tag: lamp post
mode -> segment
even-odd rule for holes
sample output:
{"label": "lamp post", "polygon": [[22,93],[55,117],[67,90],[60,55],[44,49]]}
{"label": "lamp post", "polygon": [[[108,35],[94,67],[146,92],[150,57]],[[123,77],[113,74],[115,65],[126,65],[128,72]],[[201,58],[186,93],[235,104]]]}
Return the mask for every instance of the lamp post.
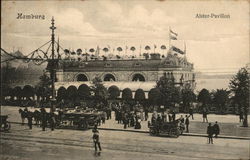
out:
{"label": "lamp post", "polygon": [[54,21],[55,21],[53,17],[52,16],[51,25],[50,29],[52,30],[51,39],[52,54],[51,55],[51,64],[50,73],[52,84],[52,100],[51,98],[52,104],[51,111],[52,113],[55,109],[56,96],[55,89],[55,83],[56,73],[57,61],[55,61],[55,50],[54,46],[55,42],[55,36],[54,32],[56,28],[54,25]]}

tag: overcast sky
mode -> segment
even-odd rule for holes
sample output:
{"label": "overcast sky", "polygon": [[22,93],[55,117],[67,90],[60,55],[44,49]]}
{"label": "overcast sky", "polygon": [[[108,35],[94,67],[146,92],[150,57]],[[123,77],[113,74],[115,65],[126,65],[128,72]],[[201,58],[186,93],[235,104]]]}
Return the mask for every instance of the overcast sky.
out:
{"label": "overcast sky", "polygon": [[[14,2],[8,1],[2,2],[2,26],[1,47],[8,51],[19,48],[23,53],[27,54],[34,50],[50,39],[50,29],[51,17],[54,15],[56,28],[56,40],[59,35],[60,41],[60,45],[65,48],[70,48],[75,50],[79,48],[94,48],[98,45],[102,48],[108,45],[115,48],[129,46],[135,46],[138,53],[140,44],[143,49],[145,45],[150,45],[152,49],[155,43],[157,46],[156,51],[161,53],[163,52],[159,49],[162,44],[168,45],[169,33],[169,26],[174,31],[178,33],[178,41],[171,41],[182,50],[186,41],[187,56],[188,60],[194,63],[196,71],[218,71],[222,72],[235,71],[249,62],[249,5],[248,1],[207,1],[203,2],[197,1],[175,1],[137,0],[118,0],[114,1],[110,0],[92,0],[90,1],[77,1],[73,2],[65,1],[46,1],[42,2],[26,1],[20,1]],[[40,20],[16,19],[18,13],[39,15],[45,15],[45,20]],[[196,14],[212,14],[229,14],[231,18],[221,18],[217,19],[211,18],[196,18]]]}

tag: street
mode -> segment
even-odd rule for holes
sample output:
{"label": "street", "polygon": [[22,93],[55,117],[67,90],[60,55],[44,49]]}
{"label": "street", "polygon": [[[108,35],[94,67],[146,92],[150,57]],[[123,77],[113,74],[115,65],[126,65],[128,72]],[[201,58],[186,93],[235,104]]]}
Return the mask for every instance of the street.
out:
{"label": "street", "polygon": [[1,151],[0,149],[1,159],[22,159],[28,160],[34,159],[41,160],[45,159],[49,160],[58,159],[132,159],[165,159],[170,158],[175,160],[188,159],[249,159],[249,146],[250,144],[248,140],[226,139],[219,138],[214,140],[214,144],[207,144],[207,139],[204,137],[180,136],[179,138],[159,137],[154,137],[144,133],[136,133],[116,131],[108,131],[100,130],[100,138],[103,151],[100,153],[95,153],[92,141],[92,134],[91,130],[83,131],[58,129],[52,132],[49,128],[44,132],[36,126],[30,131],[27,126],[22,126],[19,124],[13,124],[10,133],[1,132]]}

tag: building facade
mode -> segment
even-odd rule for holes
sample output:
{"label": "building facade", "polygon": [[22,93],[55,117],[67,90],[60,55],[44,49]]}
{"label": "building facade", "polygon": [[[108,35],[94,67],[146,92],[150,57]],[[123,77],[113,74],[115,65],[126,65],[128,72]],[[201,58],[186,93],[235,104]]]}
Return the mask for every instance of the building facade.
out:
{"label": "building facade", "polygon": [[156,81],[160,79],[165,72],[169,76],[173,77],[176,85],[180,86],[189,85],[193,90],[195,87],[195,75],[193,71],[193,64],[188,62],[185,57],[178,56],[178,54],[167,53],[169,54],[164,58],[156,57],[151,57],[147,59],[121,59],[117,60],[105,59],[101,60],[101,59],[82,61],[60,60],[56,74],[57,82],[57,89],[65,83],[70,84],[80,84],[75,82],[79,82],[86,83],[93,80],[96,77],[100,77],[105,83],[109,84],[118,85],[126,83],[129,89],[130,85],[137,82],[148,84],[156,84]]}

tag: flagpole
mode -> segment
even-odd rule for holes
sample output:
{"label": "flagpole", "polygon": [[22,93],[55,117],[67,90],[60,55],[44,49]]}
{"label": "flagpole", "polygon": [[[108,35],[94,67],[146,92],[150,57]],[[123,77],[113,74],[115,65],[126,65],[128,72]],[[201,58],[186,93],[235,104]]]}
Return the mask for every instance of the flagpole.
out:
{"label": "flagpole", "polygon": [[171,39],[171,33],[170,32],[171,28],[169,26],[169,49],[170,51]]}
{"label": "flagpole", "polygon": [[184,40],[184,57],[186,60],[186,42]]}
{"label": "flagpole", "polygon": [[139,57],[141,57],[141,44],[140,47]]}

